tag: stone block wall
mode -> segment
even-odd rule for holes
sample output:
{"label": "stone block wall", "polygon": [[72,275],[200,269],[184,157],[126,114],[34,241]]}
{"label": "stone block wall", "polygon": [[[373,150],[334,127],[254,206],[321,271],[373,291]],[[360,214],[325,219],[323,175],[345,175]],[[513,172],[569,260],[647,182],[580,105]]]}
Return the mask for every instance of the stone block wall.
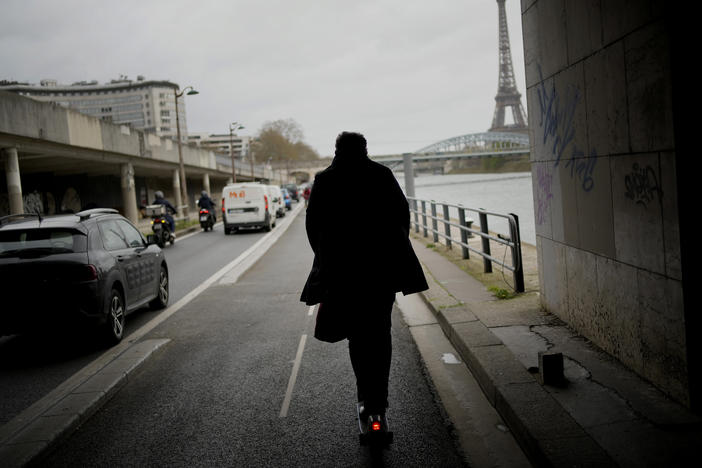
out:
{"label": "stone block wall", "polygon": [[690,401],[683,301],[671,71],[671,46],[662,9],[664,3],[651,0],[522,0],[522,11],[535,211],[542,299],[543,306],[678,401],[689,405]]}

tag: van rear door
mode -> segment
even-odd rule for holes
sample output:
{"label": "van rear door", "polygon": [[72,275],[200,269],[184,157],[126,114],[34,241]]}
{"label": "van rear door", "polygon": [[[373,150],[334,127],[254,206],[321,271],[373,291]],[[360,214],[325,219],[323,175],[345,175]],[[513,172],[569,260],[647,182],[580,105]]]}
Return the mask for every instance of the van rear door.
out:
{"label": "van rear door", "polygon": [[266,209],[264,195],[265,195],[263,186],[242,185],[238,186],[225,187],[223,195],[224,201],[224,212],[227,224],[254,223],[261,222],[265,219]]}

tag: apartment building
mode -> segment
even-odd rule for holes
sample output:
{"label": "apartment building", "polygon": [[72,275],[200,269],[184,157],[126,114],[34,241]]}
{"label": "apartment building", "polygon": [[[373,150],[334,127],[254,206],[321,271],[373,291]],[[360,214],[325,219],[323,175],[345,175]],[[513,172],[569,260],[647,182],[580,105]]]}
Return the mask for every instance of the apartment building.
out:
{"label": "apartment building", "polygon": [[218,153],[230,155],[232,150],[235,157],[239,159],[248,155],[251,136],[246,136],[230,135],[229,133],[223,134],[215,134],[196,132],[188,134],[187,139],[188,143],[196,144],[198,146],[209,149]]}
{"label": "apartment building", "polygon": [[[136,129],[152,132],[159,136],[177,138],[175,93],[179,88],[177,84],[169,81],[155,80],[147,80],[142,76],[138,76],[136,80],[131,80],[124,76],[120,77],[105,84],[100,84],[96,81],[81,81],[69,85],[59,84],[56,80],[48,79],[41,80],[39,84],[22,83],[13,81],[0,81],[0,90],[12,92],[41,101],[54,103],[61,106],[117,124],[129,125]],[[187,142],[187,127],[185,101],[182,96],[178,100],[179,122],[182,142]]]}

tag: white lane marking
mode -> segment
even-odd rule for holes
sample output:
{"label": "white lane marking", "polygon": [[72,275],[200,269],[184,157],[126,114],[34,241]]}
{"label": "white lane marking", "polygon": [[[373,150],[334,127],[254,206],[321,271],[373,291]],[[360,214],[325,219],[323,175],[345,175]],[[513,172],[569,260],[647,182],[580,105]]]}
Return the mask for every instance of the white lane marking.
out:
{"label": "white lane marking", "polygon": [[286,417],[288,412],[289,407],[292,396],[292,394],[299,370],[306,341],[308,335],[302,334],[296,355],[291,375],[288,384],[284,400],[281,409],[280,418]]}
{"label": "white lane marking", "polygon": [[[290,213],[290,218],[286,217],[277,227],[239,257],[241,262],[229,270],[221,279],[219,283],[221,285],[236,283],[240,277],[255,263],[260,259],[267,250],[284,234],[304,205],[299,205]],[[260,245],[264,244],[265,241],[269,241],[267,245],[259,250],[253,255],[249,255],[257,249]]]}
{"label": "white lane marking", "polygon": [[[106,351],[101,355],[68,378],[46,396],[38,401],[18,415],[11,421],[0,427],[0,443],[2,443],[14,434],[40,416],[52,406],[67,395],[88,377],[96,373],[122,354],[143,336],[168,318],[234,267],[238,265],[260,245],[268,239],[276,231],[272,231],[261,239],[257,243],[227,265],[222,268],[205,281],[199,287],[195,288],[173,305],[165,309],[158,315],[125,338],[122,342]],[[301,209],[301,204],[290,213],[290,225]]]}
{"label": "white lane marking", "polygon": [[312,305],[314,306],[310,306],[308,312],[308,316],[312,316],[314,312],[314,310],[316,306]]}
{"label": "white lane marking", "polygon": [[[264,236],[262,238],[231,262],[223,267],[206,280],[199,286],[188,293],[172,306],[169,307],[157,316],[137,330],[128,337],[130,343],[136,341],[161,323],[167,319],[214,283],[248,259],[254,252],[256,260],[262,256],[274,242],[284,233],[288,226],[292,224],[292,216],[289,223],[285,228],[276,232],[272,231]],[[263,249],[258,252],[255,251],[274,235],[276,235],[274,241]],[[244,271],[239,270],[238,274],[234,280],[227,283],[235,283]],[[247,268],[253,262],[247,262]],[[295,215],[300,211],[298,210]]]}
{"label": "white lane marking", "polygon": [[461,364],[461,360],[460,362],[453,353],[443,353],[441,359],[445,364]]}

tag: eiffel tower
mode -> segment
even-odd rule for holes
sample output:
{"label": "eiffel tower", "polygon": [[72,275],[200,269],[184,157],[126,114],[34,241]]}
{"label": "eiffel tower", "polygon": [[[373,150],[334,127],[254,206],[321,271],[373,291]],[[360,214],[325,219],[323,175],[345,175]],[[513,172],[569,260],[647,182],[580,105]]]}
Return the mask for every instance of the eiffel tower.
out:
{"label": "eiffel tower", "polygon": [[[491,128],[488,130],[491,132],[527,132],[526,116],[521,101],[521,94],[517,91],[512,62],[508,29],[505,10],[505,0],[497,0],[499,15],[499,74],[498,91],[495,98],[496,104]],[[513,123],[505,126],[505,108],[511,107],[513,119]]]}

